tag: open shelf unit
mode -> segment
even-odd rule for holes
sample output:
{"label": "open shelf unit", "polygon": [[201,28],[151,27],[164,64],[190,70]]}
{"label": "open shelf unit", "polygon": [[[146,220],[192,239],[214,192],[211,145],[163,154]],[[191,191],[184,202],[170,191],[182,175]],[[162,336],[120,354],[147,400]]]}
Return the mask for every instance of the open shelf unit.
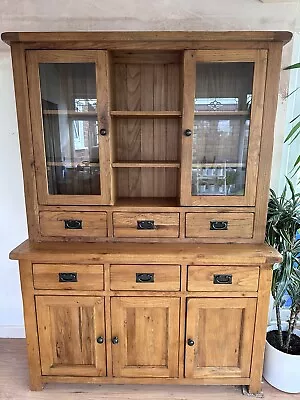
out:
{"label": "open shelf unit", "polygon": [[177,204],[179,172],[181,165],[179,147],[179,140],[181,128],[182,107],[181,100],[182,96],[181,89],[182,85],[180,56],[179,52],[168,52],[164,54],[160,52],[141,52],[137,54],[114,51],[111,60],[111,65],[113,88],[111,95],[112,109],[110,113],[114,135],[114,158],[112,164],[114,178],[116,182],[116,197],[115,204],[119,204],[120,199],[130,199],[130,204],[143,202],[150,205],[153,199],[158,199],[155,203],[162,205],[162,198],[172,199],[171,204]]}

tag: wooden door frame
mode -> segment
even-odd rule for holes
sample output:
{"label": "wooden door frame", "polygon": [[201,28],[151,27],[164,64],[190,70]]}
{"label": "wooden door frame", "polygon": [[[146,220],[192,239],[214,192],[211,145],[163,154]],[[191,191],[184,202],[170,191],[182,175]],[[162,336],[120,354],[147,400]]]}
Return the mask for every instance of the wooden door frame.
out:
{"label": "wooden door frame", "polygon": [[[41,365],[42,375],[68,376],[106,376],[106,353],[105,344],[98,344],[96,340],[98,336],[105,336],[104,297],[68,296],[59,296],[55,295],[43,296],[35,296],[38,329]],[[90,339],[94,342],[95,350],[95,356],[94,365],[60,365],[52,367],[53,363],[51,341],[51,319],[48,306],[55,305],[62,305],[71,306],[75,304],[75,306],[83,306],[94,307],[94,336]]]}
{"label": "wooden door frame", "polygon": [[31,117],[33,148],[35,160],[36,176],[38,199],[40,205],[107,205],[111,204],[111,183],[112,179],[110,134],[103,136],[98,133],[99,140],[99,153],[100,183],[101,193],[97,195],[53,195],[48,193],[48,188],[46,158],[44,142],[43,127],[42,109],[40,89],[39,68],[39,63],[95,63],[96,77],[97,110],[98,126],[98,132],[104,127],[110,133],[111,129],[111,124],[109,114],[110,101],[109,94],[108,58],[107,51],[101,50],[85,50],[78,52],[78,50],[30,50],[26,52],[26,64],[28,79],[29,102]]}
{"label": "wooden door frame", "polygon": [[[181,150],[182,148],[181,170],[180,204],[183,206],[255,206],[256,200],[256,191],[262,129],[267,61],[267,50],[187,50],[184,52],[183,75],[183,102],[182,131]],[[193,129],[194,121],[194,103],[196,83],[196,62],[207,62],[211,63],[226,62],[254,62],[253,89],[253,101],[251,109],[251,118],[247,162],[246,169],[245,196],[192,196],[191,191],[192,165],[192,136],[185,136],[183,132],[187,129]]]}
{"label": "wooden door frame", "polygon": [[[178,378],[179,366],[179,326],[180,304],[180,298],[168,297],[111,297],[111,314],[112,336],[118,336],[119,340],[118,344],[112,344],[112,353],[113,377],[127,377],[150,378],[154,377],[163,378]],[[124,311],[127,306],[134,307],[164,307],[169,310],[168,315],[168,349],[167,351],[168,363],[166,367],[160,366],[155,367],[151,366],[147,367],[139,366],[126,366],[127,356],[127,346],[124,335],[125,331],[125,318]]]}
{"label": "wooden door frame", "polygon": [[[186,328],[186,343],[189,338],[194,339],[195,345],[191,347],[186,344],[185,353],[185,377],[188,378],[238,378],[250,378],[250,371],[255,323],[257,300],[256,298],[215,298],[213,296],[205,298],[189,298],[187,301]],[[209,308],[231,308],[243,309],[243,317],[241,329],[240,358],[240,367],[227,367],[211,366],[200,368],[195,366],[195,361],[197,350],[198,335],[197,330],[197,316],[199,309],[205,309]]]}

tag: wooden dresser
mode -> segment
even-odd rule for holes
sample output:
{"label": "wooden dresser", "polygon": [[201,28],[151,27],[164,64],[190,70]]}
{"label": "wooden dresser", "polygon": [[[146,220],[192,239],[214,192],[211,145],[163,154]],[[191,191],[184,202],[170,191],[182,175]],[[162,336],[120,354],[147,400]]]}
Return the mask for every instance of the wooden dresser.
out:
{"label": "wooden dresser", "polygon": [[30,389],[39,391],[46,382],[219,384],[245,385],[253,395],[260,392],[272,266],[281,259],[278,252],[264,244],[264,237],[282,47],[291,37],[290,32],[55,32],[51,33],[10,32],[2,34],[2,39],[11,46],[27,212],[29,239],[11,252],[10,259],[19,260],[29,361]]}

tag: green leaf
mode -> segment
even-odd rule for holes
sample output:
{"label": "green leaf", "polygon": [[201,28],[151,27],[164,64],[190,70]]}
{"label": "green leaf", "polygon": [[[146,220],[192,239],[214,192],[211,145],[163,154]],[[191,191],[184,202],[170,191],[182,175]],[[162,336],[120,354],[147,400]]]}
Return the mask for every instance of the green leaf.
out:
{"label": "green leaf", "polygon": [[288,135],[284,141],[284,143],[285,143],[292,138],[293,138],[290,144],[295,140],[298,135],[299,135],[300,131],[298,131],[300,127],[300,120],[290,131]]}
{"label": "green leaf", "polygon": [[293,64],[282,69],[287,70],[296,69],[300,68],[300,63],[297,63]]}
{"label": "green leaf", "polygon": [[293,169],[294,168],[300,163],[300,155],[299,155],[296,160],[294,164],[294,165]]}
{"label": "green leaf", "polygon": [[291,120],[290,123],[292,123],[297,119],[299,118],[300,114],[299,114]]}
{"label": "green leaf", "polygon": [[285,98],[286,99],[290,97],[292,95],[297,91],[298,91],[300,87],[298,87],[291,92],[286,95]]}

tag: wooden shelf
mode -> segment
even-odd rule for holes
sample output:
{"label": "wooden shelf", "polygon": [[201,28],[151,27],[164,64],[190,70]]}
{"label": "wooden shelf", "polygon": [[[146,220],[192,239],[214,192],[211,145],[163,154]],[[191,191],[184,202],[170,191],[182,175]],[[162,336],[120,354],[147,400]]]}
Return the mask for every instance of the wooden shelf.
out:
{"label": "wooden shelf", "polygon": [[84,117],[97,117],[97,112],[95,111],[87,111],[81,112],[73,110],[43,110],[43,115],[51,115],[49,116],[58,115],[65,115],[69,117],[74,117],[80,119]]}
{"label": "wooden shelf", "polygon": [[196,116],[226,116],[230,117],[234,116],[239,117],[251,115],[249,113],[249,111],[195,111],[194,114]]}
{"label": "wooden shelf", "polygon": [[116,117],[128,118],[132,117],[134,118],[138,117],[149,118],[156,118],[181,117],[182,115],[181,111],[112,111],[111,110],[110,115]]}
{"label": "wooden shelf", "polygon": [[124,161],[120,162],[115,162],[111,165],[115,168],[180,168],[180,163],[175,161]]}
{"label": "wooden shelf", "polygon": [[122,198],[117,198],[114,206],[125,207],[174,207],[179,205],[179,200],[175,197],[170,198],[152,197],[126,197]]}
{"label": "wooden shelf", "polygon": [[192,168],[206,167],[209,168],[242,168],[246,166],[246,164],[244,163],[234,163],[228,162],[230,163],[221,162],[219,162],[214,163],[194,163],[192,164]]}
{"label": "wooden shelf", "polygon": [[99,167],[99,162],[77,162],[66,161],[63,161],[59,162],[48,162],[46,163],[47,167],[58,166],[63,166],[69,168],[75,168],[79,166],[84,167]]}

